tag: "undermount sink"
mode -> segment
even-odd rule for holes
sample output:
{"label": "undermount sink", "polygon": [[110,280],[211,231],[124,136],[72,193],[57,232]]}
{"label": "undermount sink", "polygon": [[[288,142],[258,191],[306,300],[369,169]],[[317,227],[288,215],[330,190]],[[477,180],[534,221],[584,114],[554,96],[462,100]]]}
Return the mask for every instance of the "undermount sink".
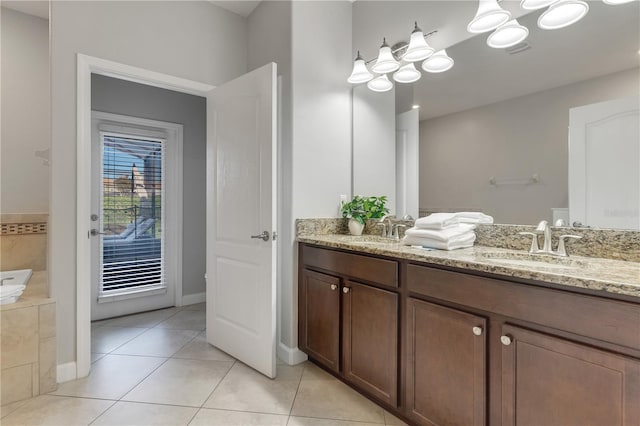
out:
{"label": "undermount sink", "polygon": [[514,266],[519,266],[539,268],[541,267],[555,269],[580,269],[589,268],[589,263],[584,261],[570,258],[541,254],[535,254],[515,252],[486,252],[477,254],[477,256],[492,263]]}
{"label": "undermount sink", "polygon": [[351,244],[365,245],[374,246],[386,246],[392,244],[397,244],[401,241],[392,238],[388,238],[380,236],[372,235],[362,235],[360,236],[344,236],[344,242],[347,242]]}

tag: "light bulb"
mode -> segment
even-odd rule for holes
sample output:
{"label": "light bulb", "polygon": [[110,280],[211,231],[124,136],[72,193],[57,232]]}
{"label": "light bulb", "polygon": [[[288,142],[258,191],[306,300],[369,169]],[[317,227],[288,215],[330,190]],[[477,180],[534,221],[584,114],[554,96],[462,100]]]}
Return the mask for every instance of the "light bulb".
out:
{"label": "light bulb", "polygon": [[540,28],[549,30],[562,28],[570,25],[580,20],[587,14],[589,7],[586,2],[579,0],[559,0],[554,3],[544,12],[540,16],[538,20],[538,25]]}
{"label": "light bulb", "polygon": [[535,10],[540,9],[546,7],[550,5],[557,0],[522,0],[521,4],[520,5],[521,8],[527,10]]}
{"label": "light bulb", "polygon": [[526,27],[519,24],[515,18],[495,30],[487,39],[487,43],[490,47],[497,48],[505,48],[516,45],[526,39],[530,31]]}
{"label": "light bulb", "polygon": [[454,60],[447,55],[446,50],[447,49],[443,49],[433,54],[433,55],[423,62],[422,67],[425,71],[432,73],[437,73],[444,72],[452,68],[454,64]]}
{"label": "light bulb", "polygon": [[369,71],[366,66],[364,59],[360,56],[360,52],[358,50],[357,56],[354,61],[354,64],[352,72],[350,76],[347,80],[350,83],[355,84],[364,83],[370,81],[374,76]]}
{"label": "light bulb", "polygon": [[472,21],[468,24],[467,29],[469,33],[482,33],[496,29],[496,28],[509,20],[511,16],[510,12],[503,9],[498,5],[497,0],[479,0],[479,5],[475,16]]}
{"label": "light bulb", "polygon": [[402,58],[404,61],[411,62],[419,61],[427,58],[434,53],[434,49],[428,45],[424,37],[422,30],[418,27],[416,21],[414,29],[411,35],[409,44],[406,52]]}
{"label": "light bulb", "polygon": [[390,48],[387,44],[385,39],[383,39],[383,43],[380,48],[378,57],[375,64],[372,66],[372,70],[374,73],[383,74],[395,71],[399,68],[399,64],[394,58]]}
{"label": "light bulb", "polygon": [[393,78],[396,82],[403,83],[411,83],[416,81],[421,78],[421,74],[415,67],[414,63],[412,61],[411,63],[401,66],[398,71],[393,74]]}
{"label": "light bulb", "polygon": [[371,90],[377,92],[385,92],[390,90],[393,88],[393,84],[388,78],[386,73],[375,78],[368,82],[367,87]]}
{"label": "light bulb", "polygon": [[603,0],[604,3],[610,5],[618,5],[628,3],[636,0]]}

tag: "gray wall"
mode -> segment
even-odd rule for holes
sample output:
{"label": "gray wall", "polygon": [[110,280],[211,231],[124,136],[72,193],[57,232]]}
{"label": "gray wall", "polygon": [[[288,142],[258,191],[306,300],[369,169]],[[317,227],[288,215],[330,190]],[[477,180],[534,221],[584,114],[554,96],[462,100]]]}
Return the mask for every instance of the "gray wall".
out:
{"label": "gray wall", "polygon": [[[516,98],[509,100],[420,122],[420,210],[445,211],[465,209],[480,210],[492,215],[497,223],[533,224],[542,219],[552,220],[550,207],[568,207],[568,138],[569,108],[639,94],[638,68],[629,70]],[[541,183],[528,186],[491,186],[488,179],[493,176],[497,179],[526,178],[535,173],[540,174]]]}
{"label": "gray wall", "polygon": [[1,14],[1,60],[2,65],[1,80],[1,126],[0,167],[0,202],[2,213],[47,213],[49,206],[49,168],[42,159],[35,157],[35,152],[50,149],[50,96],[49,73],[49,24],[47,20],[2,7]]}
{"label": "gray wall", "polygon": [[206,98],[186,94],[98,75],[92,75],[92,110],[181,124],[183,125],[183,268],[182,276],[183,286],[183,295],[205,292],[205,283],[204,276],[206,268],[205,262],[206,166]]}
{"label": "gray wall", "polygon": [[53,1],[51,5],[51,62],[52,112],[52,142],[51,146],[49,279],[57,304],[58,364],[76,361],[76,257],[76,222],[82,218],[76,218],[76,54],[80,53],[214,85],[218,85],[245,73],[247,68],[247,30],[246,19],[206,2],[122,1]]}

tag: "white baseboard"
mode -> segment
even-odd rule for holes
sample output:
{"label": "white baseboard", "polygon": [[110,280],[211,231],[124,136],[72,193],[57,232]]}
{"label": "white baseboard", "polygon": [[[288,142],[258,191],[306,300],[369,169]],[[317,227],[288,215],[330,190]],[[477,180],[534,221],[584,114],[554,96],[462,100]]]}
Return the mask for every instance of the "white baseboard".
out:
{"label": "white baseboard", "polygon": [[291,348],[285,345],[281,342],[279,342],[277,348],[277,357],[285,363],[289,365],[295,365],[303,362],[307,360],[308,356],[297,348]]}
{"label": "white baseboard", "polygon": [[202,293],[197,293],[193,294],[183,295],[182,299],[182,303],[181,306],[184,306],[193,304],[202,303],[206,302],[206,292],[200,292]]}
{"label": "white baseboard", "polygon": [[77,366],[75,361],[71,362],[57,365],[57,383],[62,383],[73,380],[77,379]]}

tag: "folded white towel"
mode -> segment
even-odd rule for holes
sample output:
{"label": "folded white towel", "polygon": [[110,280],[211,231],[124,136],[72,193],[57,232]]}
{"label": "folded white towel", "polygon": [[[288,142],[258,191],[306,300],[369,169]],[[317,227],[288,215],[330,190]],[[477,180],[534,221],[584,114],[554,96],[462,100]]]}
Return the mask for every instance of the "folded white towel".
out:
{"label": "folded white towel", "polygon": [[446,242],[453,238],[467,233],[475,229],[476,225],[474,224],[458,224],[441,230],[431,229],[423,229],[414,227],[406,230],[404,235],[410,235],[410,236],[426,238]]}
{"label": "folded white towel", "polygon": [[413,245],[444,250],[451,250],[472,247],[476,237],[475,232],[471,231],[465,234],[455,237],[447,241],[441,241],[427,238],[405,235],[403,240],[403,244],[408,245]]}
{"label": "folded white towel", "polygon": [[455,213],[435,213],[428,216],[420,218],[415,221],[415,227],[423,229],[445,229],[449,227],[454,226],[460,223],[481,224],[489,224],[493,223],[493,217],[484,214],[480,212],[457,212]]}

